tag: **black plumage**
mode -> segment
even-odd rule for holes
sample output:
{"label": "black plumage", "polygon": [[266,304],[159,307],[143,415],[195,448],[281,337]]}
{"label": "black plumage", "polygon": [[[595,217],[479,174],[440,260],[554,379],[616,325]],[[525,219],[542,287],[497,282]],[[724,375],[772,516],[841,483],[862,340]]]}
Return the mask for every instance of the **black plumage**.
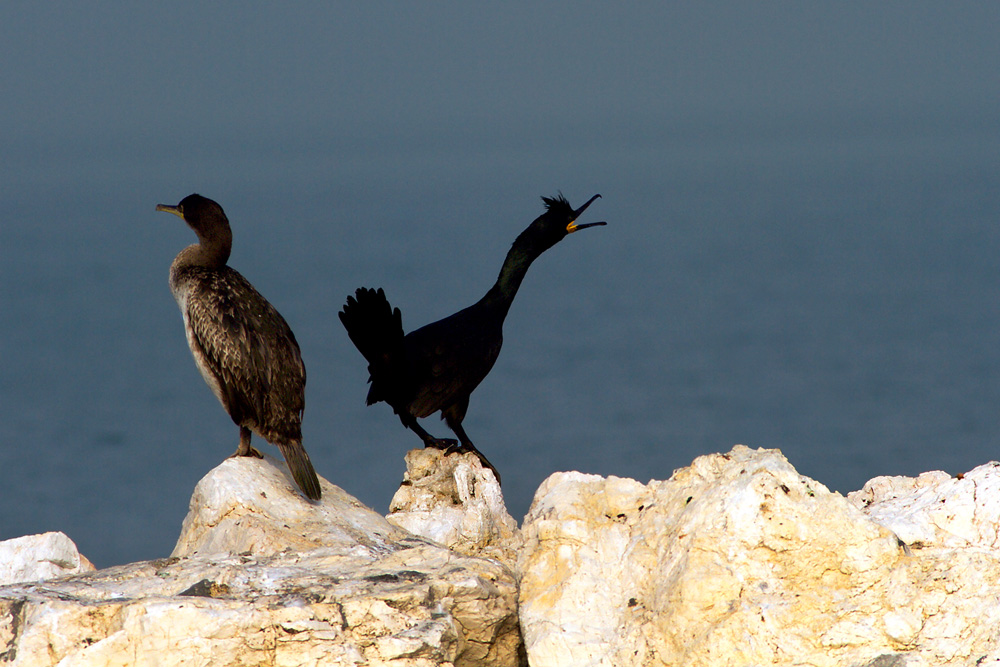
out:
{"label": "black plumage", "polygon": [[[426,446],[475,453],[483,464],[492,470],[499,482],[500,476],[496,469],[471,441],[462,426],[471,394],[493,367],[502,346],[504,320],[528,268],[535,259],[569,234],[604,222],[577,225],[575,221],[599,195],[595,195],[575,211],[565,198],[560,195],[553,198],[542,197],[547,210],[518,236],[507,255],[495,285],[476,303],[450,316],[404,335],[400,311],[391,307],[382,289],[359,288],[347,301],[339,316],[353,342],[368,362],[370,388],[367,399],[369,406],[381,400],[389,404],[405,426],[415,432]],[[416,420],[438,412],[459,440],[434,438]]]}
{"label": "black plumage", "polygon": [[301,423],[304,410],[305,368],[294,334],[277,310],[238,272],[227,265],[232,245],[232,232],[226,215],[216,202],[193,193],[174,206],[158,205],[156,209],[180,216],[197,234],[199,241],[179,253],[170,267],[170,287],[183,316],[188,343],[199,371],[240,431],[240,444],[234,456],[262,456],[250,444],[252,432],[279,447],[299,488],[311,499],[317,500],[322,496],[319,481],[302,443]]}

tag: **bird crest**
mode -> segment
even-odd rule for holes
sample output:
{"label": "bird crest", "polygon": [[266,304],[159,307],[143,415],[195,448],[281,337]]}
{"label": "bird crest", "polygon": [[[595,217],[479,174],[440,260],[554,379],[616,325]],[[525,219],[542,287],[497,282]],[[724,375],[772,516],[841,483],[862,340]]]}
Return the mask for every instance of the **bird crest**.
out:
{"label": "bird crest", "polygon": [[560,193],[555,197],[541,197],[548,211],[556,213],[563,213],[572,216],[574,210],[562,193]]}

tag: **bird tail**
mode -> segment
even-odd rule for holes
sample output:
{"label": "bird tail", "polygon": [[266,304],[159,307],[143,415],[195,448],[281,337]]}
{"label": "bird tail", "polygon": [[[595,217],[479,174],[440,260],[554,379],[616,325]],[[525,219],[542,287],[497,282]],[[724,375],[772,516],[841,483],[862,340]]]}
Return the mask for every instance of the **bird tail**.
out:
{"label": "bird tail", "polygon": [[403,331],[400,311],[391,307],[382,289],[358,288],[354,297],[348,296],[347,301],[339,316],[351,340],[368,362],[368,368],[372,385],[367,401],[369,405],[384,399],[380,392],[380,387],[386,382],[390,383],[395,376],[393,369],[403,358]]}
{"label": "bird tail", "polygon": [[319,501],[322,495],[319,480],[307,452],[300,442],[292,441],[286,444],[278,444],[291,473],[293,479],[297,485],[309,499]]}

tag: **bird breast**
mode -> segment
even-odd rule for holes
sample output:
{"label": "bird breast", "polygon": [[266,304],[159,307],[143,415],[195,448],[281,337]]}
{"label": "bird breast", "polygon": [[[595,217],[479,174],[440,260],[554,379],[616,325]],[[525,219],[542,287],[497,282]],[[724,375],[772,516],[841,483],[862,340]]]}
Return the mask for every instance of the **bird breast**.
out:
{"label": "bird breast", "polygon": [[214,372],[210,363],[197,340],[191,321],[188,306],[190,291],[189,286],[181,284],[176,286],[172,282],[171,289],[182,314],[186,338],[188,345],[200,374],[213,393],[228,412],[229,408],[219,379]]}

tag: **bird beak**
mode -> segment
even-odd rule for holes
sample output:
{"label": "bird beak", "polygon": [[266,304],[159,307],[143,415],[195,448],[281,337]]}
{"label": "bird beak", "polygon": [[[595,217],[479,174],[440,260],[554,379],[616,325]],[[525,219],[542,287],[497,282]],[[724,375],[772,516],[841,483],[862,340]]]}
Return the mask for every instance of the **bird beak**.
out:
{"label": "bird beak", "polygon": [[567,233],[573,233],[577,231],[591,227],[598,226],[603,226],[607,224],[606,221],[600,221],[598,222],[588,223],[579,225],[572,223],[567,226]]}
{"label": "bird beak", "polygon": [[589,207],[592,202],[601,197],[601,194],[596,194],[573,213],[573,219],[566,228],[567,234],[575,232],[589,227],[606,225],[607,223],[603,221],[579,225],[575,224],[576,219]]}
{"label": "bird beak", "polygon": [[156,211],[166,212],[174,214],[183,219],[183,213],[182,209],[178,206],[173,206],[161,204],[156,205]]}

